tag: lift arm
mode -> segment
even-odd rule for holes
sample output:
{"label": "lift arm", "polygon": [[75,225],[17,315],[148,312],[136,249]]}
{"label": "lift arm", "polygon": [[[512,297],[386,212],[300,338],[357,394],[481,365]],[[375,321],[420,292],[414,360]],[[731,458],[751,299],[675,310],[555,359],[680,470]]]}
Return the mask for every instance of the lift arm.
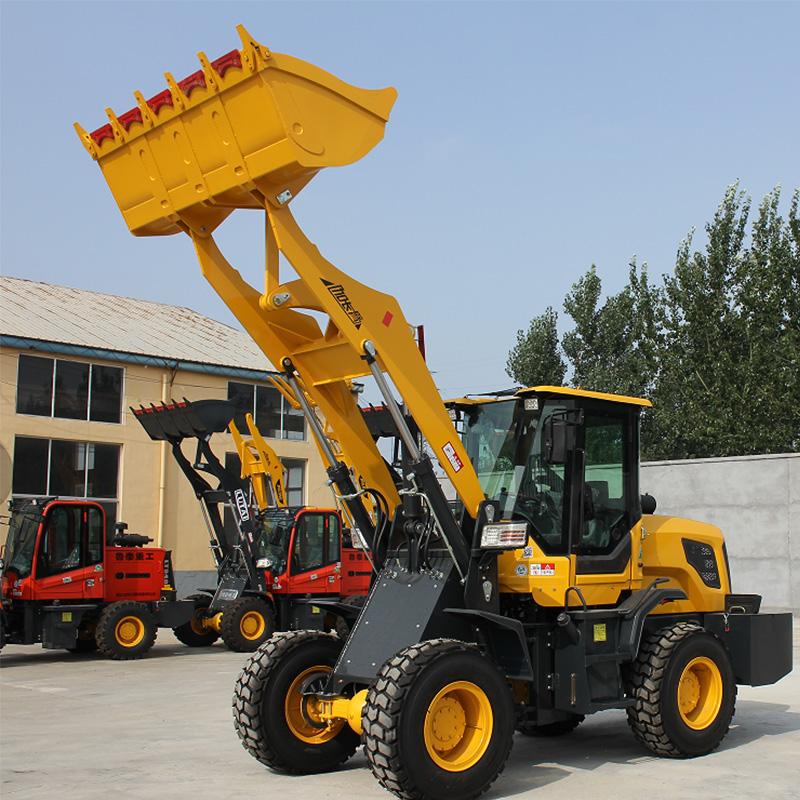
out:
{"label": "lift arm", "polygon": [[[417,346],[411,328],[394,298],[362,284],[327,261],[303,233],[291,214],[288,204],[322,167],[349,164],[361,158],[379,142],[396,95],[395,89],[371,91],[356,88],[303,61],[268,51],[239,26],[242,47],[212,62],[199,53],[202,70],[177,83],[167,72],[168,90],[146,101],[137,93],[137,106],[119,117],[107,109],[109,124],[89,134],[76,125],[85,147],[98,162],[129,227],[134,235],[162,235],[183,231],[191,237],[205,277],[271,361],[308,393],[329,423],[348,460],[368,485],[378,491],[393,509],[400,501],[395,483],[365,423],[352,390],[352,380],[371,374],[381,383],[387,374],[474,519],[484,494]],[[253,287],[229,264],[213,240],[212,231],[236,208],[264,208],[266,266],[263,292]],[[279,273],[281,254],[299,277],[284,282]],[[318,322],[320,312],[327,317],[323,327]]]}
{"label": "lift arm", "polygon": [[283,466],[274,450],[264,439],[255,425],[252,415],[248,413],[245,418],[251,438],[244,439],[232,419],[228,426],[239,454],[241,466],[241,478],[250,478],[258,506],[262,510],[272,506],[284,508],[287,506],[283,480]]}

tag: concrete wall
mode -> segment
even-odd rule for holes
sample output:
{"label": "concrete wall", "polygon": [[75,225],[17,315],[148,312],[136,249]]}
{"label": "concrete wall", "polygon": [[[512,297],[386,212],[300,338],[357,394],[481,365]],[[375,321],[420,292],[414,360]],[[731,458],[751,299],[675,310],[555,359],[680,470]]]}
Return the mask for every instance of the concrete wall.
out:
{"label": "concrete wall", "polygon": [[800,609],[800,454],[644,463],[641,469],[641,491],[653,495],[658,503],[657,513],[689,518],[719,526],[726,538],[734,593],[758,593],[763,596],[762,607]]}

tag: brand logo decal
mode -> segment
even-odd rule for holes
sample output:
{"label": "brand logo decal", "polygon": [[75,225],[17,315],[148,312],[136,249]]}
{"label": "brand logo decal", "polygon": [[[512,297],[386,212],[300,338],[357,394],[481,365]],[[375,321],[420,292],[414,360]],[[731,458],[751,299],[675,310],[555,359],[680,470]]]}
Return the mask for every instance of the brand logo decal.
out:
{"label": "brand logo decal", "polygon": [[240,517],[243,521],[248,521],[250,517],[245,496],[241,489],[235,489],[234,495],[237,507]]}
{"label": "brand logo decal", "polygon": [[356,328],[359,329],[363,320],[362,315],[354,307],[341,284],[335,284],[324,279],[320,279],[327,288],[329,292],[339,305]]}

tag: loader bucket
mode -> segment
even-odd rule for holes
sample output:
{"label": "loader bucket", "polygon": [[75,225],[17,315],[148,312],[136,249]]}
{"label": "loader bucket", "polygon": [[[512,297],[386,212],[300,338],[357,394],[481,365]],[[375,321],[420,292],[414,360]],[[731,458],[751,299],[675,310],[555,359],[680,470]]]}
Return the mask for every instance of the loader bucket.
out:
{"label": "loader bucket", "polygon": [[263,208],[265,202],[283,206],[323,167],[348,165],[362,158],[381,140],[396,93],[395,89],[365,90],[351,86],[315,66],[286,55],[274,53],[254,41],[242,26],[238,26],[242,47],[210,62],[202,52],[198,54],[202,69],[178,82],[167,72],[168,89],[148,100],[135,91],[137,106],[119,116],[107,108],[109,123],[89,134],[76,123],[75,127],[85,147],[98,163],[131,232],[135,235],[167,235],[180,232],[211,233],[235,208]]}
{"label": "loader bucket", "polygon": [[183,402],[173,402],[169,404],[154,405],[130,409],[152,440],[160,441],[179,442],[186,438],[207,439],[211,434],[225,431],[235,414],[235,404],[229,401],[215,400],[203,400],[192,403],[184,399]]}

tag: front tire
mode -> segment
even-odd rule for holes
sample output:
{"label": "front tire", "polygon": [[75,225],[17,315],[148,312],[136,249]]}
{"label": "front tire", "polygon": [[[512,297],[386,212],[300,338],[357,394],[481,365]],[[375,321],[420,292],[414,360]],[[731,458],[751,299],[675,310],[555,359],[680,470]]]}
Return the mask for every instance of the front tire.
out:
{"label": "front tire", "polygon": [[733,716],[737,691],[730,657],[725,647],[717,638],[697,624],[683,622],[657,632],[646,641],[631,669],[630,680],[630,693],[636,704],[628,709],[628,721],[635,735],[646,747],[659,755],[674,758],[688,758],[706,754],[717,748],[727,733]]}
{"label": "front tire", "polygon": [[191,620],[172,629],[177,640],[189,647],[203,647],[213,645],[219,637],[219,633],[211,627],[203,625],[201,620],[211,603],[211,598],[202,594],[190,595],[187,599],[195,602],[195,612]]}
{"label": "front tire", "polygon": [[365,751],[374,775],[382,786],[399,797],[409,800],[468,800],[484,793],[502,771],[511,748],[514,728],[514,710],[510,687],[503,673],[475,647],[455,640],[439,639],[424,642],[404,649],[384,664],[368,694],[363,715]]}
{"label": "front tire", "polygon": [[98,647],[103,654],[115,660],[129,660],[139,658],[151,649],[155,641],[157,633],[157,626],[151,613],[143,604],[131,601],[119,601],[110,604],[102,611],[98,620],[95,634]]}
{"label": "front tire", "polygon": [[271,607],[260,598],[249,596],[234,601],[224,608],[220,625],[220,633],[223,640],[230,649],[236,652],[252,652],[271,637],[275,629],[274,613]]}
{"label": "front tire", "polygon": [[332,770],[352,756],[359,744],[359,737],[343,719],[329,725],[314,717],[314,695],[302,695],[299,689],[311,679],[321,690],[340,653],[344,643],[336,635],[313,631],[277,633],[248,659],[236,683],[233,701],[234,725],[244,748],[257,760],[276,771],[295,774],[311,774]]}

